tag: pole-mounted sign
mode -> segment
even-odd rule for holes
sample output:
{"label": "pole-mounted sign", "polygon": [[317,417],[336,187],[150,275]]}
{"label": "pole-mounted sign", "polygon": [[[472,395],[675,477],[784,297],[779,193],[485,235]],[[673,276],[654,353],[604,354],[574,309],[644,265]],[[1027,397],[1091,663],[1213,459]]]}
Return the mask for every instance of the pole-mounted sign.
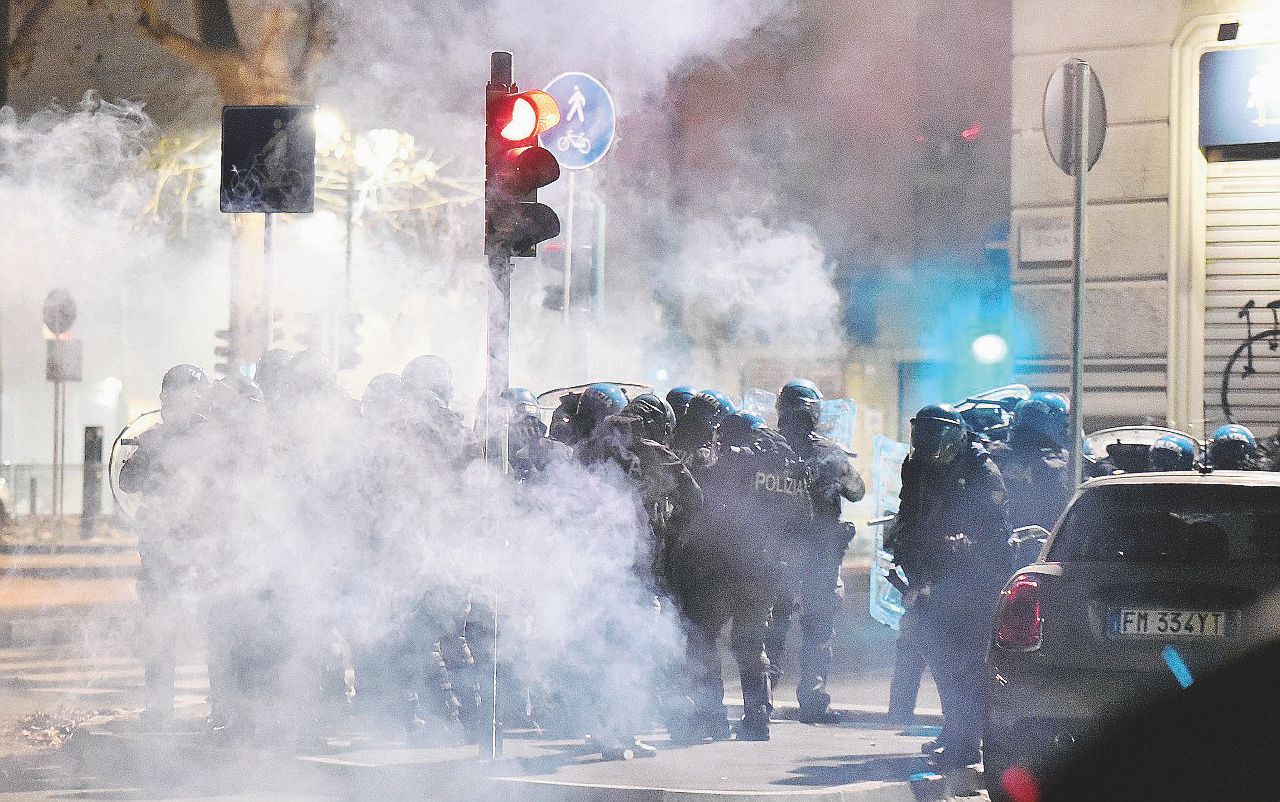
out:
{"label": "pole-mounted sign", "polygon": [[1060,65],[1051,77],[1046,88],[1043,111],[1044,134],[1051,158],[1063,172],[1074,178],[1072,321],[1071,352],[1072,356],[1070,424],[1073,435],[1071,454],[1071,470],[1076,486],[1081,482],[1083,470],[1083,448],[1081,440],[1083,429],[1083,301],[1087,232],[1085,212],[1087,204],[1087,175],[1100,156],[1105,138],[1107,116],[1104,96],[1099,80],[1089,64],[1078,59],[1071,59]]}

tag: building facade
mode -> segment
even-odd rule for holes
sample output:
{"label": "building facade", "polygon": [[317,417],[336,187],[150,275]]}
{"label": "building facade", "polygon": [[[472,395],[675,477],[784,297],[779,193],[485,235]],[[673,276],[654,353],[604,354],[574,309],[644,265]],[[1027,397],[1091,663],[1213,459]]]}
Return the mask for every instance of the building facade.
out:
{"label": "building facade", "polygon": [[1025,332],[1016,366],[1017,377],[1033,385],[1064,389],[1069,381],[1071,180],[1051,162],[1044,140],[1042,107],[1045,84],[1058,64],[1075,56],[1091,63],[1106,92],[1108,128],[1103,154],[1091,173],[1085,309],[1086,428],[1150,421],[1204,434],[1229,419],[1250,425],[1259,436],[1274,434],[1280,421],[1280,335],[1271,336],[1280,299],[1280,159],[1280,31],[1280,9],[1273,3],[1219,0],[1085,0],[1069,4],[1051,0],[1019,0],[1013,7],[1012,255],[1015,300]]}

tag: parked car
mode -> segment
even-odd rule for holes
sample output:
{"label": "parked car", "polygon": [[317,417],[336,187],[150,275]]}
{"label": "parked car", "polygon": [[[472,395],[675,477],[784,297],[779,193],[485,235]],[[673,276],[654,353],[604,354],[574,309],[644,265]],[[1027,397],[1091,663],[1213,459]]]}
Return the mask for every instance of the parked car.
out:
{"label": "parked car", "polygon": [[983,750],[991,799],[1008,800],[1006,772],[1045,778],[1076,747],[1107,722],[1157,693],[1184,686],[1266,635],[1266,618],[1254,607],[1280,584],[1280,474],[1261,472],[1190,472],[1125,474],[1089,480],[1081,487],[1052,534],[1033,526],[1017,530],[1015,537],[1045,539],[1038,561],[1017,571],[1003,589],[989,652],[989,705]]}

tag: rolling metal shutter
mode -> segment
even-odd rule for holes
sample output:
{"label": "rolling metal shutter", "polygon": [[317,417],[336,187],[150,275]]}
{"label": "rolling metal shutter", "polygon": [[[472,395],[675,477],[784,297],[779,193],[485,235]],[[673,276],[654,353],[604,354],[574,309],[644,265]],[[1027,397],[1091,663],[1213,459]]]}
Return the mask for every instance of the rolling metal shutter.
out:
{"label": "rolling metal shutter", "polygon": [[[1250,324],[1239,314],[1251,299],[1256,307],[1248,314],[1254,335],[1271,328],[1280,313],[1266,308],[1267,303],[1280,300],[1280,160],[1209,163],[1207,175],[1205,255],[1206,282],[1204,408],[1207,433],[1226,421],[1220,401],[1223,373],[1229,358],[1249,335]],[[1275,351],[1265,341],[1254,345],[1253,375],[1242,377],[1247,357],[1242,354],[1233,367],[1229,399],[1235,421],[1250,427],[1259,438],[1275,434],[1280,424],[1280,340]]]}

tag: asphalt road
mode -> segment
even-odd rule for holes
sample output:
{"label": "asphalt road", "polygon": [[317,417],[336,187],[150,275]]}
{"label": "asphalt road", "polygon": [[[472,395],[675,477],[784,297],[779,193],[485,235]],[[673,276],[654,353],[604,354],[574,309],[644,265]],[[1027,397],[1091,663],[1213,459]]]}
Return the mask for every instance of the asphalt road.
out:
{"label": "asphalt road", "polygon": [[[90,554],[0,555],[0,621],[13,621],[16,644],[0,649],[0,798],[64,798],[38,791],[82,784],[93,788],[95,771],[63,765],[58,758],[73,728],[86,722],[126,720],[141,707],[142,665],[135,651],[136,602],[131,583],[136,556],[118,550]],[[779,723],[775,743],[714,755],[718,745],[669,757],[663,767],[638,766],[627,771],[634,781],[730,786],[747,782],[808,790],[848,782],[880,782],[918,763],[918,746],[928,734],[881,731],[876,717],[867,711],[855,722],[824,735],[790,722]],[[867,570],[853,565],[846,574],[847,602],[837,622],[836,663],[830,687],[836,707],[883,710],[892,669],[894,634],[867,616]],[[194,723],[203,717],[207,706],[207,684],[194,633],[179,671],[178,713]],[[612,769],[593,769],[570,745],[528,743],[526,760],[554,762],[556,771],[584,782],[604,781]],[[779,707],[794,703],[794,643],[788,646],[783,684],[776,690]],[[939,703],[927,678],[918,705],[923,712],[936,712]],[[22,779],[26,793],[3,795],[5,776]],[[409,760],[403,751],[394,751],[394,763]],[[116,795],[97,798],[134,798],[123,789]],[[729,683],[728,701],[736,697],[736,684]],[[734,678],[734,668],[726,663],[726,680]],[[732,765],[740,764],[744,771],[726,774]],[[44,772],[58,781],[40,780]]]}

